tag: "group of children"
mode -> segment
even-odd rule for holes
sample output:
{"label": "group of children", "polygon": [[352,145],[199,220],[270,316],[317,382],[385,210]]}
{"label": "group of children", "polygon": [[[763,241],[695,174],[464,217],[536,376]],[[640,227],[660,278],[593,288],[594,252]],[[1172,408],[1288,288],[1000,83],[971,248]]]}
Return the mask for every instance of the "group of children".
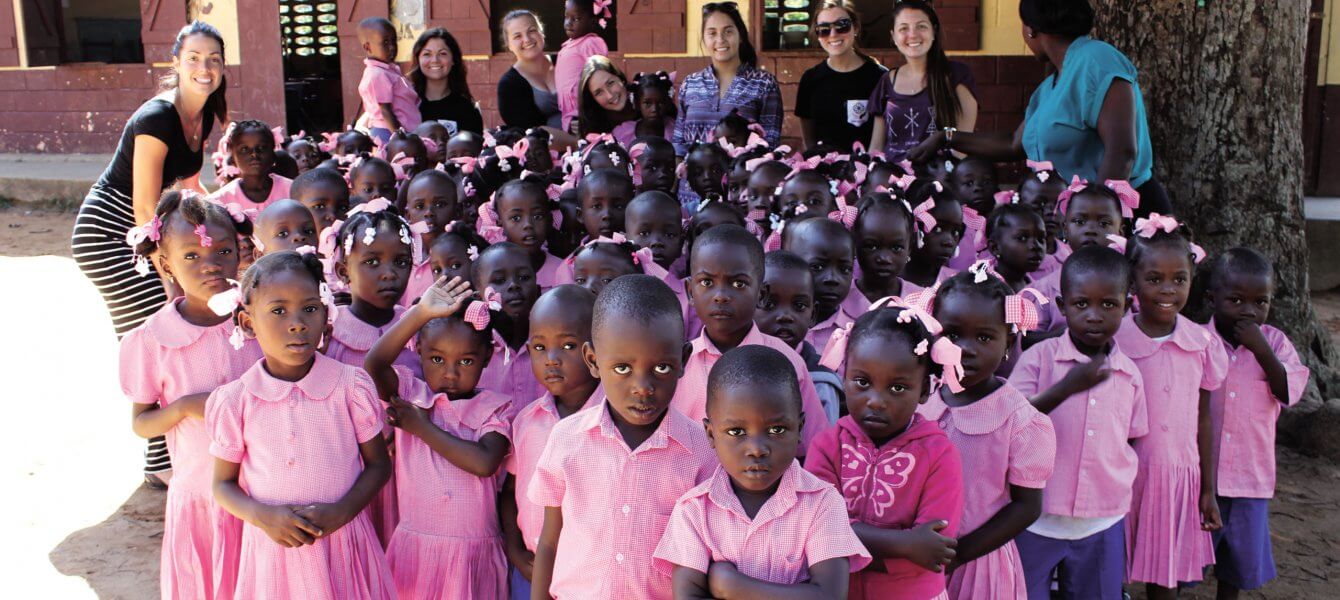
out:
{"label": "group of children", "polygon": [[[1047,163],[1033,163],[1015,189],[1001,190],[990,162],[950,157],[917,168],[856,149],[819,148],[802,154],[768,146],[750,123],[728,114],[709,141],[693,144],[681,161],[666,138],[594,136],[559,156],[544,129],[450,134],[435,121],[373,137],[356,130],[291,138],[259,121],[236,121],[225,133],[214,159],[226,184],[208,198],[172,190],[127,241],[180,295],[122,341],[120,374],[139,436],[166,435],[175,469],[168,492],[161,569],[164,598],[737,598],[756,597],[963,598],[1118,598],[1124,582],[1144,582],[1151,597],[1169,597],[1213,566],[1221,595],[1259,587],[1274,576],[1267,517],[1274,481],[1274,423],[1281,409],[1299,400],[1309,375],[1286,336],[1265,322],[1275,285],[1269,260],[1245,247],[1207,258],[1178,219],[1155,214],[1135,219],[1139,198],[1126,182],[1067,182]],[[1181,316],[1199,272],[1214,316],[1205,326]]]}

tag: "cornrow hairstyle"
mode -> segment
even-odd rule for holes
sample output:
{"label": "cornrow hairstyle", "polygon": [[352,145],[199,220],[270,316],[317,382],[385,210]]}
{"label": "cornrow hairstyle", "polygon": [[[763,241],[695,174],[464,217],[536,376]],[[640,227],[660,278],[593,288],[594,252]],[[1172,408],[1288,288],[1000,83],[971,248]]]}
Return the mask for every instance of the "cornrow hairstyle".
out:
{"label": "cornrow hairstyle", "polygon": [[472,174],[478,175],[483,184],[490,190],[496,190],[508,181],[519,177],[524,168],[519,157],[500,158],[496,151],[496,147],[488,147],[483,150],[476,164]]}
{"label": "cornrow hairstyle", "polygon": [[622,187],[625,191],[624,197],[631,199],[634,194],[634,188],[631,178],[620,170],[612,168],[599,168],[590,171],[579,179],[576,189],[579,198],[585,198],[590,187],[595,185],[616,186]]}
{"label": "cornrow hairstyle", "polygon": [[481,252],[491,244],[477,233],[475,229],[468,223],[462,220],[456,220],[445,227],[443,232],[434,239],[433,247],[453,238],[462,242],[467,248],[471,247],[475,248],[476,252]]}
{"label": "cornrow hairstyle", "polygon": [[262,121],[249,119],[247,120],[236,121],[234,126],[230,128],[228,142],[230,148],[235,148],[241,135],[245,133],[259,133],[264,140],[273,144],[274,137],[270,127]]}
{"label": "cornrow hairstyle", "polygon": [[1156,231],[1152,236],[1147,238],[1139,235],[1133,235],[1128,238],[1125,254],[1130,264],[1133,278],[1137,268],[1150,249],[1157,247],[1171,248],[1186,254],[1189,266],[1189,272],[1196,273],[1196,259],[1191,247],[1194,242],[1194,232],[1190,230],[1187,224],[1179,220],[1178,227],[1171,232],[1160,230]]}
{"label": "cornrow hairstyle", "polygon": [[1016,293],[997,275],[988,273],[985,281],[979,283],[975,282],[976,274],[968,271],[963,271],[943,281],[932,299],[933,305],[930,310],[933,314],[937,311],[942,299],[955,294],[968,294],[978,299],[999,303],[1001,307],[1000,315],[1003,323],[1005,318],[1004,305],[1005,298]]}
{"label": "cornrow hairstyle", "polygon": [[616,141],[603,139],[582,151],[582,169],[581,176],[601,167],[591,164],[596,157],[603,157],[610,162],[611,167],[622,170],[631,178],[633,171],[632,161],[626,149]]}
{"label": "cornrow hairstyle", "polygon": [[941,365],[931,360],[929,351],[918,355],[914,350],[924,342],[928,345],[935,341],[935,336],[931,335],[919,319],[908,319],[900,321],[899,316],[904,309],[902,307],[886,305],[867,312],[856,319],[847,341],[848,349],[867,338],[871,337],[880,339],[884,345],[895,343],[906,344],[907,351],[916,357],[917,362],[926,367],[926,378],[923,382],[923,393],[929,393],[931,377],[941,378],[943,369]]}
{"label": "cornrow hairstyle", "polygon": [[303,254],[290,250],[267,253],[253,263],[247,270],[240,281],[241,305],[249,305],[254,291],[259,288],[263,280],[279,272],[290,271],[301,273],[310,276],[313,281],[319,285],[324,284],[323,264],[315,253]]}
{"label": "cornrow hairstyle", "polygon": [[[836,200],[838,196],[834,191],[834,180],[818,170],[812,169],[805,169],[788,175],[779,186],[779,192],[792,182],[813,184],[817,184],[829,197],[830,203],[836,206]],[[793,209],[784,212],[783,216],[788,219],[793,219],[797,216]],[[782,193],[777,193],[778,201],[781,202]]]}
{"label": "cornrow hairstyle", "polygon": [[[159,231],[164,231],[172,219],[179,217],[185,220],[189,225],[197,226],[209,223],[229,226],[237,235],[249,237],[253,234],[253,224],[250,218],[244,216],[240,222],[234,220],[225,206],[205,199],[205,197],[194,194],[184,194],[180,191],[170,190],[163,194],[155,209],[155,216],[159,221]],[[147,237],[134,247],[135,254],[141,257],[148,257],[163,245]]]}
{"label": "cornrow hairstyle", "polygon": [[666,106],[662,114],[663,118],[673,120],[677,118],[678,112],[674,96],[674,86],[669,74],[662,70],[650,73],[642,72],[637,73],[629,85],[633,94],[635,103],[640,104],[644,95],[647,90],[660,90],[666,99]]}
{"label": "cornrow hairstyle", "polygon": [[795,369],[785,355],[770,347],[762,345],[741,345],[724,353],[714,364],[709,372],[706,390],[706,411],[709,416],[717,397],[727,390],[743,387],[767,390],[769,397],[774,392],[780,393],[795,416],[799,417],[803,411],[801,396]]}
{"label": "cornrow hairstyle", "polygon": [[1007,204],[996,207],[987,218],[985,229],[986,239],[992,239],[994,233],[1008,217],[1035,221],[1045,229],[1045,223],[1039,211],[1030,206],[1019,204]]}
{"label": "cornrow hairstyle", "polygon": [[476,329],[474,325],[464,321],[465,308],[449,316],[434,318],[425,323],[415,335],[415,347],[421,347],[429,337],[438,331],[453,327],[459,327],[471,333],[474,338],[474,342],[480,346],[487,348],[493,344],[493,335],[496,328],[495,324],[502,313],[489,309],[491,319],[480,329]]}
{"label": "cornrow hairstyle", "polygon": [[577,259],[584,254],[600,254],[621,260],[628,265],[627,274],[642,273],[643,269],[633,261],[633,254],[638,248],[635,244],[625,241],[616,243],[600,241],[593,241],[581,246],[573,256],[574,266]]}
{"label": "cornrow hairstyle", "polygon": [[[372,229],[375,233],[385,230],[397,233],[402,240],[410,239],[411,233],[409,223],[401,216],[400,211],[392,206],[378,212],[359,211],[346,218],[336,235],[337,247],[335,253],[340,258],[347,257],[356,243],[362,243],[367,236],[367,230]],[[411,245],[406,240],[406,245]]]}
{"label": "cornrow hairstyle", "polygon": [[861,197],[857,204],[857,214],[852,232],[859,230],[866,214],[872,210],[890,210],[899,215],[904,221],[910,242],[914,243],[917,238],[915,225],[916,221],[910,209],[909,203],[902,197],[883,192],[874,192]]}

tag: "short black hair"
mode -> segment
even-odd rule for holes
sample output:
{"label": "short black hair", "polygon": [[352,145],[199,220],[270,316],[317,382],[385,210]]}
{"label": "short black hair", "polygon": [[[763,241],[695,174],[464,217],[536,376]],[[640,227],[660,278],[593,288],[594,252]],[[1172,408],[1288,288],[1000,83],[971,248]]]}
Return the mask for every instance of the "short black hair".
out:
{"label": "short black hair", "polygon": [[1069,38],[1075,38],[1089,34],[1094,27],[1095,15],[1089,0],[1021,0],[1019,6],[1019,15],[1023,23],[1039,33],[1057,35]]}
{"label": "short black hair", "polygon": [[1081,277],[1094,273],[1101,273],[1120,282],[1124,293],[1129,293],[1131,263],[1120,253],[1108,247],[1096,245],[1077,248],[1065,262],[1062,268],[1060,283],[1061,294],[1065,296],[1065,290],[1076,284]]}
{"label": "short black hair", "polygon": [[1211,291],[1217,289],[1222,285],[1224,277],[1229,274],[1238,274],[1270,277],[1273,282],[1274,274],[1274,267],[1269,258],[1253,248],[1239,246],[1225,250],[1216,256],[1211,267],[1209,285]]}
{"label": "short black hair", "polygon": [[318,167],[301,174],[293,180],[290,190],[290,197],[298,198],[309,187],[324,184],[328,184],[345,190],[347,196],[349,184],[337,169],[325,167]]}
{"label": "short black hair", "polygon": [[650,205],[649,208],[664,209],[670,209],[678,213],[681,206],[678,201],[667,193],[659,190],[649,190],[638,194],[631,199],[626,207],[626,213],[631,212],[636,204],[639,208],[644,204]]}
{"label": "short black hair", "polygon": [[607,323],[616,326],[631,320],[643,325],[660,324],[662,319],[674,321],[670,326],[682,336],[684,327],[681,306],[677,297],[663,281],[653,276],[634,274],[616,278],[603,289],[595,301],[592,323],[592,338],[599,334]]}
{"label": "short black hair", "polygon": [[1033,220],[1045,227],[1045,222],[1040,212],[1033,206],[1021,204],[1007,204],[996,207],[987,218],[985,230],[986,237],[990,240],[994,233],[1004,222],[1008,218],[1013,218]]}
{"label": "short black hair", "polygon": [[709,415],[715,398],[725,390],[746,386],[766,389],[770,392],[781,392],[789,400],[788,405],[794,409],[798,417],[803,410],[799,386],[795,368],[785,355],[775,349],[761,345],[741,345],[724,353],[715,363],[709,372],[706,390],[706,404]]}
{"label": "short black hair", "polygon": [[369,17],[360,21],[357,28],[359,30],[379,30],[383,33],[389,33],[394,35],[395,29],[391,21],[383,17]]}
{"label": "short black hair", "polygon": [[727,223],[716,226],[706,230],[694,240],[691,250],[691,262],[698,256],[703,249],[716,244],[729,245],[744,251],[749,260],[752,267],[752,273],[756,279],[762,280],[764,265],[764,252],[762,244],[757,238],[742,226]]}
{"label": "short black hair", "polygon": [[826,218],[812,218],[796,222],[784,242],[790,242],[794,244],[798,236],[810,229],[815,229],[816,239],[829,239],[840,238],[849,246],[854,254],[855,250],[854,236],[842,223]]}
{"label": "short black hair", "polygon": [[[589,325],[593,318],[596,296],[587,289],[578,285],[569,283],[557,286],[542,293],[531,309],[532,319],[535,312],[544,304],[554,302],[566,313],[576,314],[585,320]],[[590,335],[589,329],[585,334]]]}
{"label": "short black hair", "polygon": [[792,252],[784,250],[775,250],[765,254],[764,258],[765,276],[767,272],[774,270],[786,270],[790,269],[808,271],[809,267],[807,262],[798,255]]}

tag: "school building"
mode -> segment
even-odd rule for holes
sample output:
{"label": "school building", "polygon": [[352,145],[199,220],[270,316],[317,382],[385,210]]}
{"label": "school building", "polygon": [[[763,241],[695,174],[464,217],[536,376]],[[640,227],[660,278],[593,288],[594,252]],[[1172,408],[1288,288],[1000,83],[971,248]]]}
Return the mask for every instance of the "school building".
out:
{"label": "school building", "polygon": [[[370,16],[388,17],[399,30],[401,62],[407,65],[412,41],[427,27],[445,27],[458,39],[465,55],[471,89],[479,103],[487,126],[500,124],[496,108],[496,81],[514,62],[498,40],[498,22],[509,9],[527,8],[539,13],[547,29],[549,50],[556,51],[563,40],[561,0],[0,0],[13,10],[0,9],[0,152],[110,153],[130,113],[152,94],[170,63],[170,48],[178,28],[196,17],[214,25],[225,35],[228,95],[232,115],[285,125],[291,132],[342,129],[359,109],[356,88],[363,66],[355,25]],[[1021,39],[1017,0],[937,0],[936,5],[951,58],[970,64],[977,82],[981,109],[977,129],[1007,131],[1016,128],[1032,90],[1044,75],[1043,66],[1029,54]],[[706,66],[700,42],[702,0],[616,0],[605,35],[613,59],[627,74],[662,69],[684,76]],[[1325,117],[1340,110],[1340,25],[1331,17],[1338,0],[1307,0],[1314,6],[1309,27],[1305,128],[1308,193],[1340,195],[1340,140],[1339,120]],[[808,30],[819,0],[742,0],[738,1],[764,68],[777,75],[788,112],[792,109],[800,74],[823,57]],[[855,0],[863,15],[862,47],[888,67],[901,62],[889,37],[891,0]],[[799,123],[788,115],[784,134],[798,138]],[[1337,47],[1336,61],[1328,60],[1331,45]]]}

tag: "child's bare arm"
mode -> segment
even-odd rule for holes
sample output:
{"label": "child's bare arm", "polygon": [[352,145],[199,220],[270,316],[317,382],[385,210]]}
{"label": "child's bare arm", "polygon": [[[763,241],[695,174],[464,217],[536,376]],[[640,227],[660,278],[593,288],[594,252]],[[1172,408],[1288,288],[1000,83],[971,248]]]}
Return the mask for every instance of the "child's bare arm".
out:
{"label": "child's bare arm", "polygon": [[519,510],[516,501],[515,493],[516,478],[510,474],[506,478],[503,485],[500,500],[500,510],[501,528],[503,533],[505,554],[512,566],[518,570],[527,581],[532,580],[535,555],[526,548],[522,533],[518,524],[518,518]]}
{"label": "child's bare arm", "polygon": [[294,548],[309,544],[322,535],[321,529],[297,514],[293,506],[264,504],[251,497],[238,485],[241,464],[215,458],[213,490],[214,496],[219,505],[235,516],[258,527],[277,543],[285,547]]}
{"label": "child's bare arm", "polygon": [[132,403],[132,429],[135,434],[143,438],[150,438],[163,435],[188,416],[182,405],[178,401],[164,406],[153,404]]}
{"label": "child's bare arm", "polygon": [[1217,462],[1214,457],[1213,440],[1213,432],[1210,414],[1210,392],[1202,389],[1200,393],[1198,411],[1198,428],[1197,441],[1201,474],[1201,484],[1199,505],[1202,515],[1202,530],[1215,531],[1223,527],[1216,497],[1217,487]]}
{"label": "child's bare arm", "polygon": [[551,584],[556,556],[557,543],[563,526],[562,507],[550,506],[545,508],[544,521],[540,538],[537,544],[531,582],[531,600],[550,600],[549,588]]}
{"label": "child's bare arm", "polygon": [[494,475],[505,458],[510,446],[507,437],[495,432],[486,433],[477,441],[463,439],[443,430],[433,423],[427,410],[391,395],[389,412],[392,424],[409,434],[419,438],[432,450],[459,468],[479,477],[488,477]]}
{"label": "child's bare arm", "polygon": [[1036,520],[1042,513],[1042,490],[1033,488],[1009,485],[1011,501],[1001,509],[980,527],[958,539],[958,553],[950,567],[951,569],[981,557],[998,548],[1014,538]]}
{"label": "child's bare arm", "polygon": [[711,597],[727,600],[831,600],[847,597],[849,581],[848,560],[845,556],[822,561],[809,568],[810,581],[790,585],[765,582],[740,573],[733,564],[725,562],[715,562],[710,566],[707,578]]}
{"label": "child's bare arm", "polygon": [[322,535],[328,535],[342,527],[355,518],[381,489],[391,476],[392,466],[384,437],[377,435],[358,445],[364,468],[345,495],[333,503],[317,503],[298,507],[295,512],[315,525],[322,531]]}
{"label": "child's bare arm", "polygon": [[858,522],[852,524],[853,531],[876,560],[871,565],[881,564],[884,559],[906,559],[930,571],[938,572],[942,570],[942,566],[953,560],[958,552],[954,549],[959,542],[953,538],[945,536],[939,532],[949,525],[943,519],[920,524],[908,529],[886,529]]}
{"label": "child's bare arm", "polygon": [[1274,352],[1259,325],[1251,321],[1241,320],[1235,324],[1235,332],[1240,343],[1252,352],[1265,373],[1267,382],[1272,396],[1281,403],[1287,405],[1289,401],[1288,374],[1286,368]]}
{"label": "child's bare arm", "polygon": [[391,103],[387,102],[385,103],[380,103],[379,105],[383,118],[392,132],[402,128],[395,114]]}

